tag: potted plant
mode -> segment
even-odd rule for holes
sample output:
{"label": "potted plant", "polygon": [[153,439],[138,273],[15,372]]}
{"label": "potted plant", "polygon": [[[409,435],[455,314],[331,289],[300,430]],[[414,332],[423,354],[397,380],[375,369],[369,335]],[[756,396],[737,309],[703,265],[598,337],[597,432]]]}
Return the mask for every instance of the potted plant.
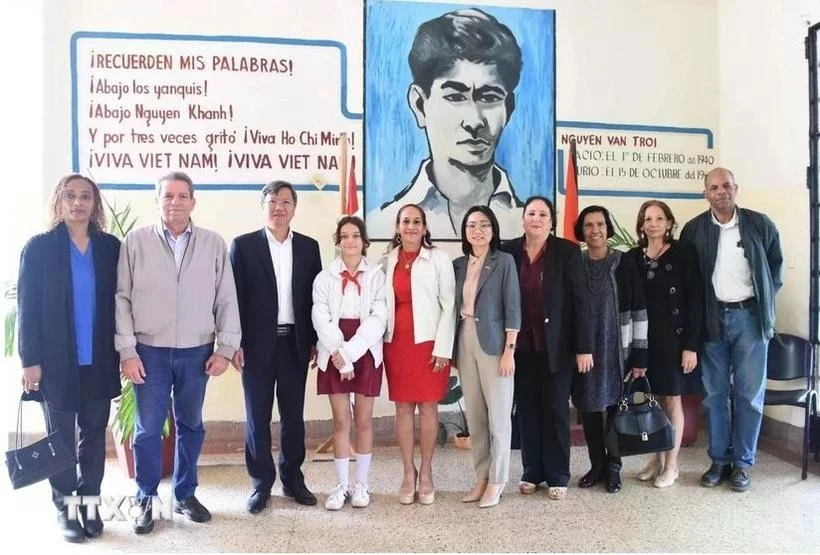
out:
{"label": "potted plant", "polygon": [[[136,420],[136,402],[135,393],[132,382],[123,376],[121,396],[114,400],[115,414],[112,426],[112,431],[115,441],[115,445],[121,470],[130,478],[134,478],[134,464],[132,446]],[[117,211],[116,202],[112,205],[103,196],[103,201],[109,214],[110,220],[108,228],[108,232],[122,240],[125,236],[136,224],[137,218],[131,214],[131,207],[129,203],[122,211]],[[174,459],[175,437],[173,426],[173,420],[170,414],[163,425],[162,436],[162,477],[169,475],[173,472]]]}
{"label": "potted plant", "polygon": [[454,438],[454,443],[456,447],[467,449],[471,449],[470,435],[466,419],[461,400],[463,396],[462,387],[458,382],[457,376],[450,376],[448,383],[448,390],[444,398],[439,401],[439,405],[449,405],[457,403],[461,418],[460,422],[455,420],[446,422],[439,422],[438,442],[442,445],[446,442],[447,434],[446,424],[451,424],[456,431]]}
{"label": "potted plant", "polygon": [[17,283],[14,279],[4,282],[3,294],[4,300],[4,357],[12,357],[14,353],[14,345],[16,333],[17,307]]}

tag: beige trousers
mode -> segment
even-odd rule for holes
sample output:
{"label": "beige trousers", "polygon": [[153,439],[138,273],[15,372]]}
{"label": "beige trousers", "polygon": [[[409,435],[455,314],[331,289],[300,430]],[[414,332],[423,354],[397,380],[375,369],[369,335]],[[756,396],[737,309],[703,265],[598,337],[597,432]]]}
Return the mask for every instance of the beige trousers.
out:
{"label": "beige trousers", "polygon": [[505,484],[509,476],[511,445],[511,412],[513,403],[514,383],[513,376],[503,377],[499,375],[500,357],[487,355],[481,348],[473,318],[467,318],[462,321],[459,333],[458,352],[458,369],[464,397],[467,423],[470,431],[474,467],[478,480],[487,479],[491,483]]}

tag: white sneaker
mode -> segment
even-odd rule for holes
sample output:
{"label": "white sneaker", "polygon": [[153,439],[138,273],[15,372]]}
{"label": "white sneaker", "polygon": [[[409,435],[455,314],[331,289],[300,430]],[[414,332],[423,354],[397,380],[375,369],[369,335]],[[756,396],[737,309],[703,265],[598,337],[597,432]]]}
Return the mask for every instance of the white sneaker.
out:
{"label": "white sneaker", "polygon": [[367,488],[364,484],[360,483],[356,483],[352,494],[352,498],[351,505],[357,508],[363,508],[368,506],[370,501],[370,497]]}
{"label": "white sneaker", "polygon": [[324,505],[327,510],[340,510],[344,505],[346,501],[350,496],[349,492],[341,484],[337,484],[333,491],[328,496]]}

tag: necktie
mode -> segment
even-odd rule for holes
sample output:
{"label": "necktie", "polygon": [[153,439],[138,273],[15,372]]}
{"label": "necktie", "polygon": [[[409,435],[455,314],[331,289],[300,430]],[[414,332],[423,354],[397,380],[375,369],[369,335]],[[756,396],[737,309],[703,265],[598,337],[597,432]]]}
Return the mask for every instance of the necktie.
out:
{"label": "necktie", "polygon": [[358,276],[364,272],[358,270],[354,276],[348,270],[344,270],[341,275],[342,275],[342,292],[343,294],[348,283],[354,283],[356,286],[358,294],[361,294],[361,286],[358,280]]}

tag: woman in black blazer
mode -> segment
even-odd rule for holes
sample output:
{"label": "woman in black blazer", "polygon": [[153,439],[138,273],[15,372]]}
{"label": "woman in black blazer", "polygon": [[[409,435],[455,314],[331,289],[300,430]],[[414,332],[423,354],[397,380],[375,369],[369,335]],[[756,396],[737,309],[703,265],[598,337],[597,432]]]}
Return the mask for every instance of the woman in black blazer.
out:
{"label": "woman in black blazer", "polygon": [[675,447],[669,451],[651,456],[645,467],[636,477],[642,481],[654,480],[654,486],[661,488],[673,485],[678,477],[678,458],[684,426],[684,415],[681,399],[681,394],[694,394],[700,392],[700,377],[696,371],[702,324],[702,294],[696,253],[693,245],[672,240],[677,224],[669,206],[662,201],[651,200],[643,203],[638,213],[636,225],[639,246],[630,250],[628,254],[641,270],[649,318],[649,360],[647,374],[653,393],[658,394],[676,432]]}
{"label": "woman in black blazer", "polygon": [[525,202],[523,213],[524,236],[507,242],[501,248],[513,255],[519,274],[522,310],[522,325],[518,336],[515,357],[515,404],[520,432],[523,472],[518,490],[524,494],[533,493],[541,482],[547,482],[549,499],[560,500],[565,498],[569,479],[570,441],[569,400],[573,368],[588,370],[592,365],[592,345],[588,293],[584,286],[581,253],[578,245],[553,235],[555,228],[555,210],[551,200],[536,195]]}
{"label": "woman in black blazer", "polygon": [[41,394],[49,433],[56,432],[70,448],[75,449],[75,421],[80,431],[78,451],[79,471],[71,469],[51,477],[52,499],[58,510],[58,522],[67,541],[78,542],[102,534],[103,525],[99,517],[90,520],[81,512],[82,523],[75,519],[69,520],[63,496],[99,496],[105,461],[105,432],[110,410],[110,400],[120,394],[119,359],[114,347],[116,274],[120,244],[117,238],[104,232],[105,220],[99,189],[93,181],[81,175],[73,174],[61,179],[54,190],[51,202],[51,222],[49,230],[30,239],[22,251],[18,283],[19,352],[23,368],[22,386],[27,393]]}

